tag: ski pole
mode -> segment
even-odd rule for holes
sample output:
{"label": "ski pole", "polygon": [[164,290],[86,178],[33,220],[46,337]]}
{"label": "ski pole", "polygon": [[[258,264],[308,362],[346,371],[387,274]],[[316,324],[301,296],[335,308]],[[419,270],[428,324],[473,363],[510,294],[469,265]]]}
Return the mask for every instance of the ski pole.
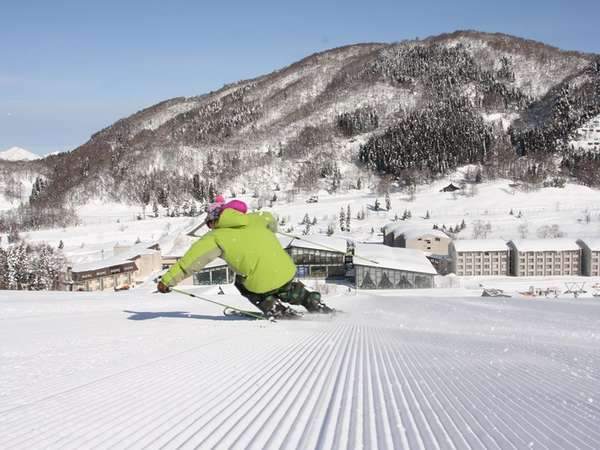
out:
{"label": "ski pole", "polygon": [[252,311],[241,310],[237,308],[197,295],[183,290],[171,287],[171,290],[178,293],[194,298],[218,305],[222,307],[232,309],[230,310],[238,311],[243,314],[257,319],[264,320],[268,320],[267,318],[258,313],[250,312]]}
{"label": "ski pole", "polygon": [[[336,249],[323,244],[314,242],[304,238],[295,235],[280,231],[278,231],[278,233],[288,237],[300,240],[318,246],[322,247],[325,249],[336,252],[339,252],[339,249]],[[378,265],[381,264],[377,261],[354,254],[353,256],[357,258],[365,260],[373,263]]]}

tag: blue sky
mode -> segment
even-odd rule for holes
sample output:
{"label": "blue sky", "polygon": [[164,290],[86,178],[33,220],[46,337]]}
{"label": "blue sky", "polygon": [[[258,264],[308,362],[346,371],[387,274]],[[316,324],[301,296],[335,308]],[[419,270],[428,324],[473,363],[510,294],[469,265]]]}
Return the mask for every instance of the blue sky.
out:
{"label": "blue sky", "polygon": [[390,42],[465,29],[507,33],[544,42],[565,49],[600,53],[600,1],[506,0],[502,2],[422,0],[415,2],[365,0],[327,1],[173,1],[59,1],[0,0],[0,150],[13,146],[20,146],[41,154],[57,150],[71,150],[88,140],[91,134],[136,111],[168,98],[197,95],[220,88],[224,84],[270,72],[312,53],[343,45],[362,42]]}

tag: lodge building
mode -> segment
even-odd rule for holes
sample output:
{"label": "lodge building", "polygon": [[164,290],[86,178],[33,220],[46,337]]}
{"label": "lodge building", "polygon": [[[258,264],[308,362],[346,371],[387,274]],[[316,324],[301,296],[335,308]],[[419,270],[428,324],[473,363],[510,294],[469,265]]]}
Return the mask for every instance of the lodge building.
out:
{"label": "lodge building", "polygon": [[431,255],[444,256],[448,255],[449,244],[451,243],[451,239],[447,234],[440,230],[436,230],[422,225],[397,223],[391,223],[383,227],[383,243],[388,246],[406,248],[420,250]]}
{"label": "lodge building", "polygon": [[114,245],[113,250],[113,256],[104,259],[70,265],[62,278],[63,288],[67,290],[80,291],[95,291],[128,289],[144,279],[152,273],[160,269],[161,257],[159,243],[139,243],[131,246]]}

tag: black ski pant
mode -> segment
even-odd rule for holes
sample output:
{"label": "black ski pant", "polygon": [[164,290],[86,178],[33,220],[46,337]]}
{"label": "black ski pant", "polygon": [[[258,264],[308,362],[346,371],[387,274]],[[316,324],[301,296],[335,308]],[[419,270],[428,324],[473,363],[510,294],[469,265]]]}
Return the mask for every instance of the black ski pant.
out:
{"label": "black ski pant", "polygon": [[313,311],[319,308],[321,296],[319,292],[312,292],[307,289],[302,282],[293,280],[274,290],[264,293],[255,293],[250,291],[245,288],[240,277],[236,277],[235,285],[242,295],[248,299],[253,304],[264,312],[269,311],[278,299],[279,300],[294,305],[302,305],[309,311]]}

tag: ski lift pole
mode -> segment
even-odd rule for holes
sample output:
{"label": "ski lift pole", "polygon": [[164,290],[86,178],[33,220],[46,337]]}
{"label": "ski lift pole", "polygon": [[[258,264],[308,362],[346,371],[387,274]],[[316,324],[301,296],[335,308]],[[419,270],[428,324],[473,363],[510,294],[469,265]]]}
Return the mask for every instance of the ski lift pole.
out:
{"label": "ski lift pole", "polygon": [[169,288],[174,292],[176,292],[190,297],[208,302],[222,307],[226,309],[230,309],[234,311],[237,311],[242,314],[256,319],[263,320],[269,320],[268,318],[258,313],[255,313],[251,311],[242,310],[238,308],[203,297],[180,289],[174,288]]}
{"label": "ski lift pole", "polygon": [[[339,250],[328,246],[324,244],[314,242],[308,239],[303,238],[295,235],[280,231],[278,233],[291,238],[300,240],[323,248],[335,252],[339,252]],[[378,265],[381,264],[377,261],[354,254],[353,257],[361,259]]]}

